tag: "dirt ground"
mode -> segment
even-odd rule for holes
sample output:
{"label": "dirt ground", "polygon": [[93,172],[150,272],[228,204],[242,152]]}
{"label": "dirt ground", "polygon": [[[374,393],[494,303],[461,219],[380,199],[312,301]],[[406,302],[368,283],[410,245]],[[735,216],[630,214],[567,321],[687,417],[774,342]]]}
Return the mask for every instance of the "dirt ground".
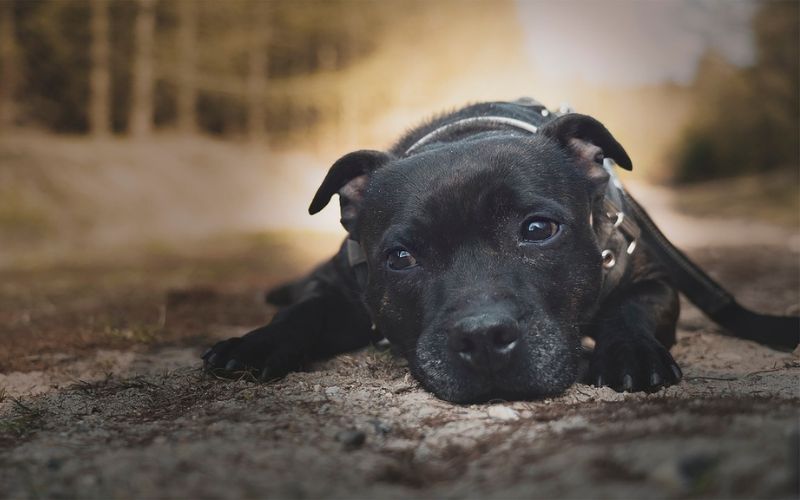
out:
{"label": "dirt ground", "polygon": [[[798,498],[800,356],[725,337],[694,308],[685,303],[674,355],[686,374],[682,384],[654,394],[621,394],[578,384],[561,397],[539,401],[458,406],[438,400],[416,385],[401,361],[375,348],[337,358],[269,384],[214,379],[199,372],[199,354],[214,340],[240,334],[266,321],[274,311],[261,301],[264,288],[302,272],[312,258],[335,247],[336,238],[303,233],[225,237],[180,250],[159,249],[142,256],[87,257],[68,262],[16,265],[0,271],[0,498],[317,498],[321,497],[540,498]],[[751,307],[774,313],[798,313],[800,298],[800,263],[797,245],[766,238],[767,245],[689,246],[691,255]],[[797,231],[774,230],[788,241],[797,241]]]}

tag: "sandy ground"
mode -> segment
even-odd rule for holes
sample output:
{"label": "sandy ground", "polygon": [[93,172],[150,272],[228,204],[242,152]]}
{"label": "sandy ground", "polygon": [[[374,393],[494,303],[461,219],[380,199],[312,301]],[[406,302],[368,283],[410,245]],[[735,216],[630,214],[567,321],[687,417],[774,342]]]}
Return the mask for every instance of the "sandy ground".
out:
{"label": "sandy ground", "polygon": [[[87,263],[2,271],[0,282],[0,335],[7,347],[0,360],[0,498],[229,498],[252,497],[309,498],[327,497],[536,498],[798,498],[800,357],[725,337],[693,307],[685,305],[674,355],[686,373],[682,384],[650,395],[621,393],[577,384],[561,397],[540,401],[457,406],[436,399],[418,386],[400,360],[374,348],[338,358],[269,384],[214,379],[200,373],[198,355],[213,340],[240,334],[266,320],[272,312],[259,301],[262,288],[301,271],[308,259],[296,237],[246,239],[221,249],[138,260]],[[800,267],[794,233],[771,228],[761,245],[709,245],[709,237],[684,242],[698,261],[751,307],[775,313],[798,312]],[[668,221],[671,214],[659,210],[656,216]]]}

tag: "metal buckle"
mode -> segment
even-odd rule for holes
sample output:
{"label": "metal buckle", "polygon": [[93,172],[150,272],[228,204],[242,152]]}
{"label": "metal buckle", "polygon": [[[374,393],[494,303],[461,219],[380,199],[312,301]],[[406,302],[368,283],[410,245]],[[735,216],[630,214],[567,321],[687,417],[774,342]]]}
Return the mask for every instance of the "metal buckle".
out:
{"label": "metal buckle", "polygon": [[604,249],[601,254],[602,260],[602,266],[606,269],[610,269],[614,267],[616,263],[616,259],[612,251],[608,249]]}

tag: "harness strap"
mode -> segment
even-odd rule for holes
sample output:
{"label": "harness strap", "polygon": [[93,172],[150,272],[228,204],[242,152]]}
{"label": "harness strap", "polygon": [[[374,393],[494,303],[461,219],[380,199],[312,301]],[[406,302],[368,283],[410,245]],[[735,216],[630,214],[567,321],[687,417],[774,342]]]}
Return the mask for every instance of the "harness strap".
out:
{"label": "harness strap", "polygon": [[346,241],[346,252],[349,266],[352,268],[355,274],[356,280],[361,290],[365,289],[367,282],[367,262],[366,255],[361,246],[357,241],[348,238]]}
{"label": "harness strap", "polygon": [[405,151],[405,155],[409,155],[414,151],[430,143],[454,130],[471,126],[491,127],[506,126],[528,132],[534,134],[538,132],[538,127],[518,119],[500,116],[480,116],[478,117],[471,117],[458,120],[444,125],[428,133],[418,140]]}
{"label": "harness strap", "polygon": [[628,211],[624,196],[625,191],[615,172],[613,160],[606,158],[602,167],[608,172],[610,177],[604,198],[602,220],[594,227],[603,260],[604,280],[601,294],[604,298],[614,289],[621,280],[627,270],[630,257],[636,250],[641,234],[641,229]]}

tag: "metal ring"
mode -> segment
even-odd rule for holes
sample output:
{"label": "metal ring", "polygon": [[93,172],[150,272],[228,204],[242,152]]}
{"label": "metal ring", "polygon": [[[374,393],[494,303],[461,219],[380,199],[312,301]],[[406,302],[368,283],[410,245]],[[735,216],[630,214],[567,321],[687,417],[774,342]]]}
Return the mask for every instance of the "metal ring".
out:
{"label": "metal ring", "polygon": [[612,268],[616,264],[616,260],[614,255],[612,251],[608,249],[604,249],[601,254],[602,260],[602,264],[603,268],[608,269]]}
{"label": "metal ring", "polygon": [[617,212],[616,215],[616,219],[613,225],[615,228],[621,225],[624,219],[625,215],[623,212]]}
{"label": "metal ring", "polygon": [[634,251],[636,248],[637,244],[636,240],[633,240],[628,246],[626,251],[628,255],[631,255]]}

